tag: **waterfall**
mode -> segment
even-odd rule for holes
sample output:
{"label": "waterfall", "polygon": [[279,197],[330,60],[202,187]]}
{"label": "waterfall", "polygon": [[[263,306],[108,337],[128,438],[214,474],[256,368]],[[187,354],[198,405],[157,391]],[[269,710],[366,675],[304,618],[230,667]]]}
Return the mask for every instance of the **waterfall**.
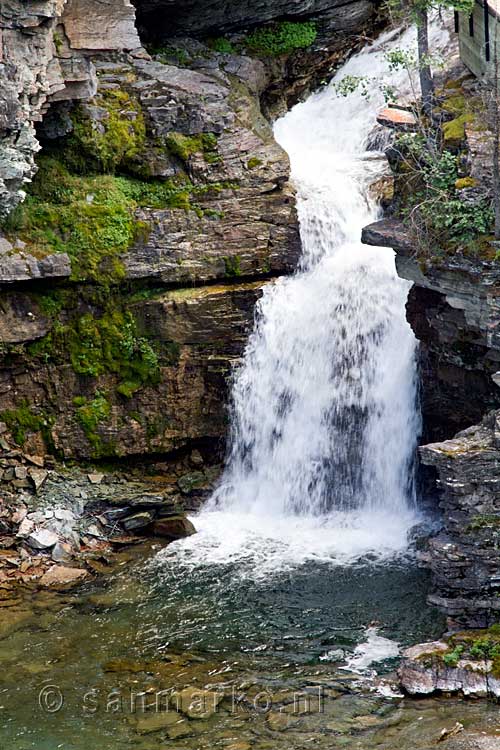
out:
{"label": "waterfall", "polygon": [[[379,218],[379,208],[369,188],[388,169],[384,154],[370,149],[378,110],[383,106],[382,86],[389,83],[402,95],[410,95],[407,71],[391,71],[385,55],[390,49],[415,47],[415,29],[403,32],[389,32],[351,58],[328,86],[296,106],[275,124],[275,138],[290,156],[292,177],[296,190],[303,254],[297,273],[267,285],[257,308],[255,326],[233,384],[229,456],[222,480],[207,509],[197,520],[206,535],[192,542],[220,561],[243,555],[267,561],[270,567],[313,557],[345,561],[368,552],[384,555],[406,549],[408,531],[416,520],[412,467],[420,421],[416,404],[416,341],[404,315],[409,284],[396,275],[393,250],[361,245],[361,227]],[[345,97],[338,95],[336,84],[346,76],[367,76],[377,81],[368,97],[358,90]],[[449,33],[437,22],[430,31],[434,50],[445,47]]]}

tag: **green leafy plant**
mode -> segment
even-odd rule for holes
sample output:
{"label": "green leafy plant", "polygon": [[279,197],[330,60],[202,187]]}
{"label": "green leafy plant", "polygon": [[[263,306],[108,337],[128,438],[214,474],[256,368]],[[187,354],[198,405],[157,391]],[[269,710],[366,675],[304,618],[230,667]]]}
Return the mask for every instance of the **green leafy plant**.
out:
{"label": "green leafy plant", "polygon": [[257,53],[269,56],[278,56],[289,53],[297,49],[305,48],[313,44],[317,36],[317,30],[314,22],[296,22],[284,21],[269,26],[261,27],[256,29],[247,36],[245,40],[245,46],[250,50]]}
{"label": "green leafy plant", "polygon": [[234,47],[232,43],[226,38],[221,36],[221,37],[214,38],[209,40],[209,46],[215,51],[224,54],[230,54],[234,52]]}
{"label": "green leafy plant", "polygon": [[470,242],[479,236],[487,234],[491,229],[494,218],[490,200],[486,198],[474,198],[470,200],[461,196],[456,184],[459,179],[457,156],[449,151],[436,152],[429,149],[425,139],[417,135],[407,135],[400,136],[396,144],[403,162],[403,172],[406,183],[406,191],[405,200],[401,210],[402,217],[412,234],[419,249],[428,252],[433,252],[437,249],[453,249]]}
{"label": "green leafy plant", "polygon": [[495,659],[496,657],[500,657],[500,643],[497,642],[488,637],[483,637],[475,640],[470,649],[470,654],[473,658],[482,659]]}
{"label": "green leafy plant", "polygon": [[464,645],[458,644],[450,651],[446,652],[443,656],[443,660],[447,667],[456,667],[465,649]]}

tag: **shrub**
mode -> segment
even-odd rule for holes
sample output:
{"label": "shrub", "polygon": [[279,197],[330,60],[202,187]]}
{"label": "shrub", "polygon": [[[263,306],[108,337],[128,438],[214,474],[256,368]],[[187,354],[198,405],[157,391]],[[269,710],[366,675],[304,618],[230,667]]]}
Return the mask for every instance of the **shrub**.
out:
{"label": "shrub", "polygon": [[316,26],[314,22],[294,22],[284,21],[272,25],[256,29],[247,36],[245,40],[245,44],[248,49],[257,53],[269,56],[277,56],[289,53],[297,49],[309,47],[315,40],[317,35]]}
{"label": "shrub", "polygon": [[230,54],[234,52],[234,48],[232,43],[224,37],[217,37],[208,41],[209,46],[215,51],[221,53],[226,54]]}
{"label": "shrub", "polygon": [[455,646],[453,650],[448,652],[443,655],[443,660],[447,667],[456,667],[464,650],[464,647],[461,643]]}
{"label": "shrub", "polygon": [[494,217],[490,199],[475,197],[470,200],[463,198],[458,191],[468,184],[460,181],[456,155],[446,150],[441,152],[430,149],[424,138],[418,135],[399,136],[397,143],[402,162],[400,170],[404,177],[406,191],[401,212],[402,218],[409,227],[419,248],[426,251],[453,249],[466,245],[481,235],[487,234],[491,229]]}

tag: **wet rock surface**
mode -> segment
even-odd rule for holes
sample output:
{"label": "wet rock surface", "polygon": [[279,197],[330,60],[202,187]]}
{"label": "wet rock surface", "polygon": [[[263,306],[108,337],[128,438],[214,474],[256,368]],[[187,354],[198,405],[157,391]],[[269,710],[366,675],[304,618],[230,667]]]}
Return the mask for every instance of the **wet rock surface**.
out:
{"label": "wet rock surface", "polygon": [[500,526],[500,412],[494,410],[480,424],[457,434],[454,439],[419,447],[421,462],[436,469],[440,496],[439,502],[443,516],[443,530],[429,540],[429,548],[421,557],[432,570],[434,590],[429,599],[448,613],[452,621],[458,621],[470,627],[484,627],[498,620],[500,609],[498,590],[500,583],[500,560],[498,554],[498,545]]}
{"label": "wet rock surface", "polygon": [[500,407],[500,389],[496,383],[496,374],[500,366],[500,331],[499,327],[500,273],[497,262],[466,258],[457,253],[432,264],[419,260],[403,225],[395,219],[384,219],[363,229],[363,241],[368,244],[392,247],[396,250],[396,263],[398,274],[414,284],[409,293],[407,305],[407,319],[420,342],[420,361],[422,385],[422,407],[426,440],[442,440],[480,420],[487,410]]}
{"label": "wet rock surface", "polygon": [[170,467],[166,464],[149,467],[145,475],[144,468],[98,472],[86,472],[57,465],[51,457],[28,455],[17,448],[1,423],[0,464],[1,488],[0,511],[0,588],[7,596],[20,585],[26,584],[59,589],[70,588],[105,570],[119,550],[155,537],[164,544],[197,532],[193,524],[186,516],[183,510],[196,508],[211,487],[217,473],[212,469],[197,471],[197,481],[189,483],[193,466],[204,462],[199,451],[194,453],[192,462],[187,458]]}

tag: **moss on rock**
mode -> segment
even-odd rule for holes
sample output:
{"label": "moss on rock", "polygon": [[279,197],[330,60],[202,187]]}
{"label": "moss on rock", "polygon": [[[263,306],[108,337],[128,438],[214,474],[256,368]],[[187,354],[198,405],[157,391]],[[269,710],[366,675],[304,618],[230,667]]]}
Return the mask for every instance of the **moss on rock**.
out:
{"label": "moss on rock", "polygon": [[100,424],[109,419],[111,412],[111,405],[105,395],[101,392],[97,392],[95,398],[89,401],[84,397],[75,397],[74,404],[77,408],[76,413],[76,417],[94,451],[94,456],[98,457],[103,454],[104,447],[102,439],[97,431]]}
{"label": "moss on rock", "polygon": [[203,154],[204,158],[207,163],[217,163],[221,158],[217,152],[217,138],[215,134],[208,132],[190,136],[177,132],[172,132],[165,139],[166,145],[170,152],[179,158],[183,163],[187,164],[192,156],[196,154]]}
{"label": "moss on rock", "polygon": [[457,179],[455,183],[455,188],[458,190],[475,187],[477,185],[477,181],[473,177],[468,176]]}
{"label": "moss on rock", "polygon": [[464,113],[443,125],[443,134],[444,142],[447,147],[458,147],[465,139],[465,125],[473,119],[473,115],[469,113]]}
{"label": "moss on rock", "polygon": [[283,21],[271,25],[258,28],[251,32],[245,39],[245,46],[251,51],[267,56],[277,56],[289,53],[295,50],[305,48],[311,45],[315,41],[317,34],[316,26],[314,22],[299,22]]}
{"label": "moss on rock", "polygon": [[25,399],[19,406],[14,409],[3,410],[0,414],[0,419],[6,424],[10,431],[15,442],[20,446],[24,445],[28,433],[41,433],[47,446],[51,445],[52,441],[50,433],[50,429],[52,420],[45,413],[29,404]]}
{"label": "moss on rock", "polygon": [[73,170],[84,174],[96,172],[113,173],[119,168],[125,169],[129,168],[133,169],[133,162],[139,155],[145,144],[146,130],[144,115],[138,101],[127,92],[121,89],[110,89],[98,94],[94,99],[92,109],[84,105],[77,106],[72,115],[73,133],[67,137],[63,147],[63,159]]}
{"label": "moss on rock", "polygon": [[72,261],[72,281],[93,281],[103,285],[119,283],[126,273],[119,257],[137,241],[147,241],[149,234],[149,224],[134,217],[137,207],[192,209],[199,209],[192,200],[210,191],[222,190],[226,185],[218,184],[195,186],[184,176],[164,181],[146,181],[131,177],[108,175],[72,175],[63,164],[52,156],[39,158],[39,170],[25,202],[17,207],[3,224],[4,233],[13,238],[18,237],[28,244],[30,252],[38,257],[58,252],[66,252]]}

